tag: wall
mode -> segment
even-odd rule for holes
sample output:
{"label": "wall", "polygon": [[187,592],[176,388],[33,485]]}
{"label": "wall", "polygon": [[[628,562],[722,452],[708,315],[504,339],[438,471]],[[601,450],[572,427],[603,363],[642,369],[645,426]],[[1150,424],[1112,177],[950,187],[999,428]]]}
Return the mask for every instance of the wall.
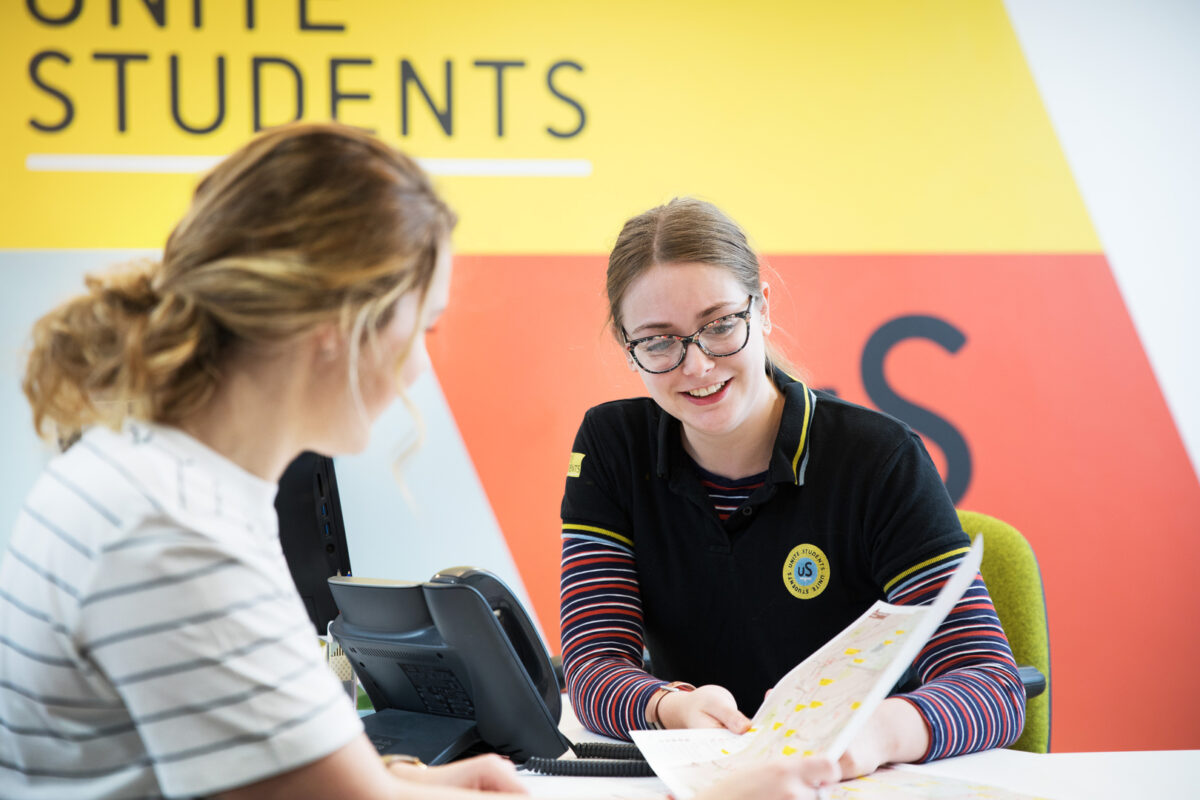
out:
{"label": "wall", "polygon": [[[776,337],[816,385],[901,416],[921,431],[959,504],[1011,520],[1035,545],[1049,590],[1056,750],[1200,747],[1200,733],[1188,713],[1200,700],[1190,669],[1200,645],[1178,629],[1195,602],[1186,590],[1200,552],[1200,380],[1191,344],[1199,339],[1197,248],[1184,223],[1200,211],[1195,164],[1198,12],[1188,3],[969,2],[744,3],[447,3],[416,8],[366,0],[217,3],[34,0],[3,12],[0,67],[7,76],[0,153],[0,268],[9,288],[0,299],[0,421],[8,455],[0,474],[0,511],[10,521],[43,460],[17,387],[22,339],[36,316],[78,285],[79,275],[160,244],[185,205],[197,171],[240,144],[259,125],[334,117],[375,131],[422,158],[461,215],[453,304],[429,342],[436,369],[415,391],[430,437],[405,481],[416,501],[407,503],[389,475],[391,457],[413,428],[400,410],[387,417],[369,453],[338,461],[353,560],[359,573],[418,579],[465,560],[494,568],[529,598],[553,647],[557,645],[557,509],[573,432],[588,405],[642,391],[602,328],[604,255],[625,217],[679,194],[698,194],[719,203],[747,227],[773,270]],[[1112,702],[1135,680],[1137,702]]]}

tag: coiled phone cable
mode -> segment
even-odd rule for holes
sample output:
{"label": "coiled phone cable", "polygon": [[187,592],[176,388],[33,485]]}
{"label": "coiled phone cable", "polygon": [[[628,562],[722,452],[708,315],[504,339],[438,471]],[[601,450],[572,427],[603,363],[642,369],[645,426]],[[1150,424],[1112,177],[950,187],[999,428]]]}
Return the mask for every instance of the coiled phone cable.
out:
{"label": "coiled phone cable", "polygon": [[573,759],[561,759],[534,757],[527,759],[522,766],[527,771],[550,775],[601,777],[651,777],[655,774],[641,754],[636,745],[629,743],[592,742],[571,743],[571,748],[577,757]]}

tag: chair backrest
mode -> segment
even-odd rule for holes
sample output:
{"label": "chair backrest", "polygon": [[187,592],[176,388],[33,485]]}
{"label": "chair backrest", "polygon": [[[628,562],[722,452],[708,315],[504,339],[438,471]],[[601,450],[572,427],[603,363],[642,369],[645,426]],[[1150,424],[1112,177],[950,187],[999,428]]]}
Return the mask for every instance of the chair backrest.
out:
{"label": "chair backrest", "polygon": [[994,603],[998,616],[1010,642],[1017,664],[1035,666],[1046,678],[1046,691],[1027,701],[1025,727],[1021,736],[1010,748],[1041,753],[1049,752],[1051,696],[1049,637],[1043,585],[1035,554],[1022,534],[1007,523],[982,513],[959,510],[958,515],[963,529],[971,538],[980,533],[985,538],[981,573]]}

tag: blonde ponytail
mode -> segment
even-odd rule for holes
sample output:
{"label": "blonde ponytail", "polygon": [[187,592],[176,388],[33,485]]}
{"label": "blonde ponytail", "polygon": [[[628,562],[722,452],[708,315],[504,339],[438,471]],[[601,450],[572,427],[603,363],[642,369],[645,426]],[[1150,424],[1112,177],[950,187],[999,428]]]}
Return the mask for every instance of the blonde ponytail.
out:
{"label": "blonde ponytail", "polygon": [[32,409],[35,430],[41,435],[68,442],[89,425],[102,424],[117,428],[126,417],[146,419],[177,419],[203,403],[213,392],[217,375],[213,361],[219,349],[215,327],[193,304],[175,295],[160,298],[153,286],[157,264],[134,263],[105,274],[90,275],[84,280],[89,292],[69,300],[39,319],[32,330],[32,343],[22,387]]}

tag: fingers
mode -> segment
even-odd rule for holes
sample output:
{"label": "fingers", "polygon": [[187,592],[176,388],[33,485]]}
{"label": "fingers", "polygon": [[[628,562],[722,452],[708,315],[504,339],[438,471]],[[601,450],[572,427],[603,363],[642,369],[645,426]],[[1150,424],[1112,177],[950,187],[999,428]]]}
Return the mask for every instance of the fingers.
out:
{"label": "fingers", "polygon": [[840,776],[836,763],[825,756],[799,759],[779,759],[742,770],[698,795],[695,800],[814,800],[822,796],[821,789],[836,783]]}
{"label": "fingers", "polygon": [[723,687],[715,685],[704,685],[691,692],[679,692],[666,695],[658,706],[659,719],[669,728],[712,728],[723,727],[740,734],[749,727],[750,721],[737,708],[736,702],[731,693]]}
{"label": "fingers", "polygon": [[720,706],[705,711],[722,726],[737,734],[744,733],[750,726],[750,720],[735,707]]}
{"label": "fingers", "polygon": [[800,772],[802,780],[811,786],[821,787],[831,785],[838,782],[843,778],[843,774],[838,763],[832,759],[825,756],[815,756],[800,759],[797,768]]}
{"label": "fingers", "polygon": [[412,772],[405,772],[404,777],[434,784],[487,791],[527,794],[527,791],[516,776],[515,768],[509,760],[494,754],[488,754],[421,771],[421,774],[414,776]]}
{"label": "fingers", "polygon": [[471,764],[475,772],[475,781],[471,784],[473,788],[488,791],[517,793],[526,795],[527,791],[517,777],[515,767],[508,759],[498,755],[482,755],[460,763]]}

